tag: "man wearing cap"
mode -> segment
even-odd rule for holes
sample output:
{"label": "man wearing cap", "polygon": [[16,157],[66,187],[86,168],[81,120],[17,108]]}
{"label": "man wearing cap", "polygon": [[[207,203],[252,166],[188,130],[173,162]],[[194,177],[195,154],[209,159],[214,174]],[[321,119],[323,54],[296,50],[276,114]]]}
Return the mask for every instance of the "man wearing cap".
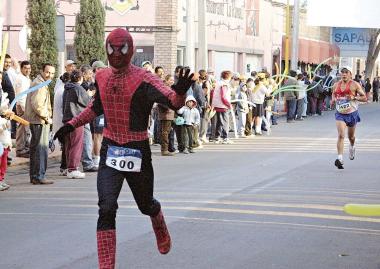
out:
{"label": "man wearing cap", "polygon": [[98,60],[94,62],[91,67],[93,68],[94,73],[95,73],[100,70],[108,67],[102,62],[103,61]]}
{"label": "man wearing cap", "polygon": [[335,161],[335,166],[339,169],[344,169],[343,164],[343,154],[345,133],[346,127],[348,130],[348,137],[350,142],[349,151],[349,159],[352,160],[355,158],[355,132],[356,124],[361,121],[358,111],[358,102],[360,101],[365,102],[367,99],[363,90],[360,84],[352,80],[352,71],[350,67],[341,67],[341,80],[334,84],[332,94],[332,102],[335,103],[336,111],[335,117],[338,134],[337,149],[338,153],[338,157]]}

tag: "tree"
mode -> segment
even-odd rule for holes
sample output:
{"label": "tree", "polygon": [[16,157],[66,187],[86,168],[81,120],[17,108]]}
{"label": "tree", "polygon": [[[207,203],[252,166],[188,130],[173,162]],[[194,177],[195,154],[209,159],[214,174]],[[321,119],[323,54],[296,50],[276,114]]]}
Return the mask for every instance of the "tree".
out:
{"label": "tree", "polygon": [[379,41],[380,33],[380,29],[369,29],[370,36],[370,40],[369,47],[366,60],[365,77],[371,78],[372,76],[373,70],[380,51],[380,39]]}
{"label": "tree", "polygon": [[104,37],[105,21],[105,11],[100,0],[80,0],[80,13],[76,17],[76,30],[75,37],[74,41],[76,50],[77,62],[80,64],[88,64],[92,59],[96,59],[100,60],[105,61]]}
{"label": "tree", "polygon": [[30,59],[32,70],[32,77],[38,75],[44,63],[52,63],[57,69],[58,62],[56,30],[56,17],[55,0],[28,0],[27,9],[27,24],[31,30],[31,34],[28,38],[28,46],[30,50]]}

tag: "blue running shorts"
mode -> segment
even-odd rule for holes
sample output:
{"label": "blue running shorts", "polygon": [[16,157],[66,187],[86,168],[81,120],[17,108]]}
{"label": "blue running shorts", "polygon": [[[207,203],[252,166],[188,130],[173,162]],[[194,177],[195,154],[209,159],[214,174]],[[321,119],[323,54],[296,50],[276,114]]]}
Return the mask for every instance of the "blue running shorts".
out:
{"label": "blue running shorts", "polygon": [[335,113],[335,118],[337,121],[341,121],[345,122],[348,127],[354,127],[357,123],[361,121],[358,111],[355,111],[349,114],[342,114],[338,112]]}

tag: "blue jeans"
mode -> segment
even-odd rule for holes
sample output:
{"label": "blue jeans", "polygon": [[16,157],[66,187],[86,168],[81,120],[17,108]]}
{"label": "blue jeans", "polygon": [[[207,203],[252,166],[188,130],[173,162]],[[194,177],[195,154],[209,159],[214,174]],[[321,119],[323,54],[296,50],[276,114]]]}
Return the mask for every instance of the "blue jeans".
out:
{"label": "blue jeans", "polygon": [[47,169],[48,149],[49,137],[50,125],[46,124],[47,125],[37,124],[30,124],[31,137],[30,148],[30,180],[36,179],[41,181],[45,179],[46,169]]}
{"label": "blue jeans", "polygon": [[83,148],[82,155],[82,165],[84,169],[88,169],[93,167],[94,165],[92,157],[92,148],[93,150],[92,136],[89,123],[88,125],[87,123],[85,126],[84,124]]}
{"label": "blue jeans", "polygon": [[297,101],[296,99],[292,99],[290,100],[286,100],[287,108],[287,120],[294,120],[295,118],[296,111],[297,105]]}

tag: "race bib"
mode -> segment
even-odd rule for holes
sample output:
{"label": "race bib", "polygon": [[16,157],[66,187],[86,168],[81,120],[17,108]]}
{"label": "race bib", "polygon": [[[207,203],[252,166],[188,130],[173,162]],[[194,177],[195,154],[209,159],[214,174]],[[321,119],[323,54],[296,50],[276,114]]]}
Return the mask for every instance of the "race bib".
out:
{"label": "race bib", "polygon": [[343,100],[337,100],[336,105],[336,110],[340,113],[347,113],[351,110],[352,106],[350,101],[346,99],[341,99]]}
{"label": "race bib", "polygon": [[109,146],[107,152],[106,165],[117,170],[125,172],[141,172],[142,155],[140,150],[120,147],[113,146]]}

